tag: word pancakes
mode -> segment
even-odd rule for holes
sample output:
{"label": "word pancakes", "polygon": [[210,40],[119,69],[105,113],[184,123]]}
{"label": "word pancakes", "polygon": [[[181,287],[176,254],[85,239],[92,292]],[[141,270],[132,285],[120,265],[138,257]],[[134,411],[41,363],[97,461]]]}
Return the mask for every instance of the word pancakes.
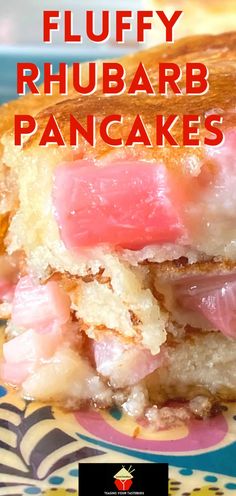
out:
{"label": "word pancakes", "polygon": [[[81,143],[81,138],[95,148],[98,136],[108,145],[112,147],[120,147],[122,146],[131,147],[139,144],[148,147],[152,147],[156,146],[161,147],[168,145],[174,147],[182,146],[191,147],[201,146],[202,144],[210,146],[218,146],[223,142],[224,136],[222,130],[216,126],[223,123],[223,117],[216,114],[212,114],[204,117],[197,115],[173,115],[165,116],[161,114],[153,117],[151,123],[145,124],[141,115],[137,115],[130,124],[131,119],[118,114],[109,115],[101,119],[94,115],[88,115],[86,118],[86,125],[83,124],[71,114],[69,118],[69,134],[67,130],[64,137],[63,132],[53,114],[50,114],[43,131],[37,133],[37,121],[36,118],[29,115],[15,115],[15,145],[21,147],[27,136],[37,135],[39,145],[44,147],[50,145],[78,147]],[[200,135],[200,126],[207,131],[201,139]],[[127,138],[123,138],[123,131],[124,125],[127,129]],[[175,126],[178,126],[178,133],[175,132]],[[150,125],[152,130],[150,136]]]}

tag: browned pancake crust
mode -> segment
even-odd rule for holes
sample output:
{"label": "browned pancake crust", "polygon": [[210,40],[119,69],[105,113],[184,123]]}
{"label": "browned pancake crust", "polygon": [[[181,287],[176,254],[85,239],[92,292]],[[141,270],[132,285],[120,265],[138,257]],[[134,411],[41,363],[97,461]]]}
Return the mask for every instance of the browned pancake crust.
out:
{"label": "browned pancake crust", "polygon": [[[206,64],[209,70],[209,78],[210,88],[207,94],[200,96],[175,95],[171,93],[168,98],[161,95],[149,96],[141,93],[134,97],[126,93],[108,98],[102,95],[101,79],[96,94],[84,97],[79,96],[62,102],[46,109],[37,116],[39,129],[36,135],[30,138],[25,145],[26,149],[37,147],[40,138],[50,115],[53,114],[56,118],[66,142],[69,143],[69,121],[71,113],[85,126],[87,114],[95,114],[99,123],[104,116],[115,113],[123,115],[122,136],[125,141],[130,131],[133,121],[137,113],[141,115],[147,127],[151,139],[155,142],[155,114],[170,114],[197,114],[203,117],[208,111],[220,112],[224,119],[224,129],[235,126],[236,122],[235,104],[236,94],[236,31],[215,36],[196,36],[182,39],[171,45],[163,45],[119,59],[126,69],[126,81],[128,88],[140,60],[144,64],[154,88],[158,93],[158,62],[171,61],[179,64],[183,72],[183,79],[179,84],[181,88],[185,88],[185,62],[202,62]],[[201,158],[204,152],[202,147],[192,149],[181,147],[173,149],[169,146],[162,148],[148,148],[141,145],[130,149],[128,153],[150,160],[157,159],[164,160],[166,165],[170,168],[179,169],[191,154]],[[114,153],[114,149],[105,144],[98,133],[95,149],[89,145],[81,138],[79,142],[80,150],[86,157],[90,156],[98,160],[103,158],[110,153]],[[182,130],[182,121],[174,126],[172,132],[177,141],[181,142]],[[112,126],[114,136],[120,135],[122,127],[118,124]],[[201,123],[200,135],[205,135],[204,122]],[[119,157],[123,152],[119,147]],[[65,150],[60,153],[65,156]]]}
{"label": "browned pancake crust", "polygon": [[162,263],[148,263],[153,273],[159,277],[168,279],[169,280],[181,277],[182,276],[193,276],[210,275],[231,274],[236,271],[236,262],[232,260],[225,260],[219,261],[213,260],[197,262],[189,265],[187,258],[181,257],[183,258],[171,261],[166,261]]}

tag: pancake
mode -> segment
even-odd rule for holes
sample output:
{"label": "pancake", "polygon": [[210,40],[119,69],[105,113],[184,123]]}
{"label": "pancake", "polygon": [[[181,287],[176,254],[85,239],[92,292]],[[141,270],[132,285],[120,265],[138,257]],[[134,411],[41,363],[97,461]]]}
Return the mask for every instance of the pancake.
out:
{"label": "pancake", "polygon": [[[236,237],[235,220],[236,192],[235,149],[235,95],[236,32],[212,36],[196,36],[180,40],[171,46],[160,46],[120,59],[126,70],[126,82],[131,81],[140,60],[144,64],[153,85],[157,90],[155,96],[149,97],[141,93],[135,97],[124,94],[110,98],[103,95],[101,78],[96,93],[84,98],[71,92],[68,97],[42,108],[36,116],[39,131],[24,142],[22,151],[13,145],[13,130],[7,130],[2,140],[4,149],[3,160],[16,184],[17,204],[12,212],[6,241],[8,254],[23,253],[25,260],[24,272],[17,283],[11,301],[11,317],[6,328],[7,342],[4,346],[1,369],[4,380],[18,387],[26,398],[58,402],[72,409],[90,402],[104,408],[115,403],[132,415],[149,415],[152,408],[162,408],[165,401],[179,399],[187,401],[186,411],[205,416],[212,413],[215,402],[236,399],[235,375]],[[96,114],[98,124],[105,116],[115,112],[124,116],[122,135],[125,140],[130,130],[130,124],[137,114],[141,115],[152,137],[156,134],[155,115],[196,114],[202,117],[198,134],[205,137],[204,116],[218,112],[223,118],[224,143],[218,148],[207,146],[188,148],[181,146],[177,148],[139,145],[132,147],[109,147],[99,136],[93,148],[79,135],[77,149],[69,145],[71,113],[84,125],[87,114]],[[158,95],[158,63],[164,60],[178,63],[184,71],[180,85],[185,85],[185,68],[187,62],[201,61],[209,67],[209,92],[201,96]],[[50,146],[41,148],[38,141],[53,113],[67,143],[65,147]],[[178,138],[182,129],[180,121],[175,127],[174,134]],[[114,135],[120,131],[120,127],[112,126]],[[99,68],[102,75],[102,61]]]}

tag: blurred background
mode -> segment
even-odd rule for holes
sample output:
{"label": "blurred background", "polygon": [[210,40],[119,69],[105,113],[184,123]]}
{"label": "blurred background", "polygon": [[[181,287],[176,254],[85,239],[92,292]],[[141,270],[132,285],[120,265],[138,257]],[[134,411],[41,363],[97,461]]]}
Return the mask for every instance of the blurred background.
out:
{"label": "blurred background", "polygon": [[[0,103],[16,97],[16,62],[35,62],[41,70],[44,62],[52,62],[55,70],[60,62],[85,61],[119,56],[126,52],[131,52],[139,47],[135,42],[135,31],[127,33],[127,43],[123,45],[116,45],[112,36],[106,43],[98,45],[84,41],[81,45],[75,44],[65,44],[63,40],[63,22],[59,32],[53,32],[53,44],[46,44],[42,43],[43,21],[43,10],[73,10],[74,16],[74,32],[83,35],[85,26],[85,10],[101,11],[107,9],[111,11],[112,28],[110,33],[114,33],[114,6],[116,2],[111,0],[15,0],[0,0]],[[119,0],[117,10],[144,10],[145,0]],[[98,14],[97,19],[97,30],[98,34],[101,26]]]}
{"label": "blurred background", "polygon": [[[66,45],[63,41],[63,28],[57,33],[53,33],[53,44],[49,45],[42,42],[43,10],[73,10],[74,18],[75,32],[83,34],[84,26],[85,11],[90,9],[98,12],[107,8],[113,12],[117,10],[164,10],[167,15],[171,15],[174,10],[180,9],[184,11],[184,15],[176,28],[175,34],[176,38],[197,33],[216,33],[236,29],[236,0],[119,0],[118,4],[112,0],[0,0],[0,104],[16,97],[16,62],[35,62],[41,69],[44,62],[52,62],[55,70],[60,62],[67,62],[91,60],[101,58],[118,57],[126,52],[130,52],[143,47],[143,45],[137,45],[135,38],[135,21],[133,22],[134,30],[128,34],[126,44],[116,44],[113,35],[107,43],[96,45],[85,41],[82,45],[70,44]],[[157,20],[153,24],[153,30],[148,35],[145,45],[148,46],[163,42],[163,29]],[[114,33],[114,16],[113,14],[111,33]],[[99,32],[100,24],[98,15],[97,20],[97,32]]]}

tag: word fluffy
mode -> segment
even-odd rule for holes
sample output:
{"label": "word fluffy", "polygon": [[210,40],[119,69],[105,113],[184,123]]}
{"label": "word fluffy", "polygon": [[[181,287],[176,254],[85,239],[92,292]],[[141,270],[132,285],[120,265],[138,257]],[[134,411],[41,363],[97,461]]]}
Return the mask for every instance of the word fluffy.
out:
{"label": "word fluffy", "polygon": [[[136,25],[136,38],[137,42],[145,42],[145,32],[152,29],[152,21],[154,17],[157,17],[160,23],[160,27],[164,30],[166,42],[174,42],[174,28],[182,15],[183,11],[174,11],[171,17],[167,17],[164,11],[141,11],[133,12],[130,10],[119,10],[112,14],[109,10],[95,13],[92,9],[85,12],[84,24],[85,26],[86,38],[90,41],[96,43],[103,43],[111,37],[111,22],[115,23],[115,43],[125,43],[125,32],[134,30]],[[83,43],[84,39],[81,33],[76,32],[76,28],[73,21],[73,12],[68,10],[63,13],[58,10],[52,11],[44,11],[43,26],[43,41],[46,43],[52,43],[52,32],[58,31],[61,27],[60,20],[63,20],[64,34],[64,43]],[[98,21],[101,27],[96,33],[95,25]]]}

